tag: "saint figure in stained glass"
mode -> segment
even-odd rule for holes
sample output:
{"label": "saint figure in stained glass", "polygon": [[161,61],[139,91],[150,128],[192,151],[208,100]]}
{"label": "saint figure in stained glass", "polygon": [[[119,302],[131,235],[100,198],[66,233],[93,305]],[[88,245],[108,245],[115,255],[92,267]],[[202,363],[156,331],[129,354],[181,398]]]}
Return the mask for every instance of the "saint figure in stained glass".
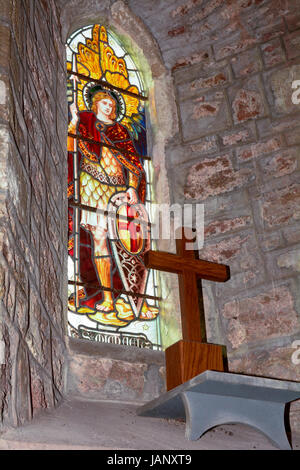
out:
{"label": "saint figure in stained glass", "polygon": [[147,188],[147,177],[143,162],[142,154],[146,147],[144,108],[139,98],[138,84],[132,85],[124,58],[118,58],[109,44],[106,28],[96,25],[91,30],[91,38],[85,38],[85,42],[77,41],[76,50],[71,49],[68,65],[72,87],[69,102],[68,155],[69,237],[69,254],[74,263],[74,290],[69,297],[69,311],[79,315],[84,315],[99,326],[126,329],[131,323],[155,321],[158,314],[158,307],[149,303],[147,297],[147,288],[149,273],[143,262],[143,255],[150,246],[150,225],[145,207]]}

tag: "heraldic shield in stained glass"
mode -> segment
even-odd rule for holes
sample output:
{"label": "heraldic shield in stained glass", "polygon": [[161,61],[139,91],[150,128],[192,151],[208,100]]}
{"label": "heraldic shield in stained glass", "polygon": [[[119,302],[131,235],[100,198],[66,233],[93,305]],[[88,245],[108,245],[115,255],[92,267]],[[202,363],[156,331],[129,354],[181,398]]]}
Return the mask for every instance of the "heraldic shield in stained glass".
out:
{"label": "heraldic shield in stained glass", "polygon": [[151,200],[151,164],[147,155],[145,115],[145,99],[142,78],[132,59],[117,38],[103,26],[97,24],[83,28],[72,35],[67,42],[68,98],[69,116],[68,139],[68,199],[69,203],[68,242],[68,323],[70,335],[97,341],[159,349],[160,343],[158,298],[155,272],[147,270],[143,261],[144,254],[151,246],[149,207]]}

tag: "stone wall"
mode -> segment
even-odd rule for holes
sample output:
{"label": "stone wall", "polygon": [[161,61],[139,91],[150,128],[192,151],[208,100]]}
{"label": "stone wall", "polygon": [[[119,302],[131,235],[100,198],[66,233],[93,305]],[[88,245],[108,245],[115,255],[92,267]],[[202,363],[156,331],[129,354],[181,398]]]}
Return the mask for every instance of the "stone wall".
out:
{"label": "stone wall", "polygon": [[157,397],[165,391],[165,376],[164,355],[163,351],[155,351],[128,346],[124,346],[72,338],[68,338],[68,348],[69,352],[67,372],[67,380],[68,396],[80,397],[86,399],[122,402],[144,403]]}
{"label": "stone wall", "polygon": [[66,200],[63,196],[66,184],[66,172],[65,115],[65,87],[56,85],[65,83],[64,73],[63,48],[60,38],[60,25],[54,0],[0,0],[0,218],[1,226],[0,249],[0,277],[1,287],[0,340],[1,350],[0,381],[0,425],[19,425],[31,418],[41,409],[53,406],[60,400],[64,387],[65,330],[64,310],[65,255],[64,250],[66,235]]}
{"label": "stone wall", "polygon": [[[65,267],[66,154],[65,149],[66,124],[64,56],[63,43],[70,28],[105,19],[129,37],[133,35],[149,63],[155,85],[150,91],[151,103],[156,105],[152,117],[156,115],[152,151],[155,171],[164,199],[174,203],[203,203],[205,208],[205,244],[200,254],[201,258],[229,264],[232,278],[225,284],[204,283],[205,302],[209,341],[226,344],[231,371],[300,381],[299,366],[292,358],[295,349],[293,342],[300,339],[299,252],[299,205],[300,105],[292,103],[292,81],[300,78],[300,29],[299,0],[130,0],[124,1],[68,0],[0,0],[0,159],[1,281],[0,386],[0,415],[3,422],[17,424],[31,417],[38,409],[55,404],[63,390],[65,280],[63,274]],[[299,412],[293,405],[292,425],[300,430]],[[59,17],[64,28],[60,32]]]}
{"label": "stone wall", "polygon": [[[300,78],[300,20],[298,0],[190,0],[144,2],[128,0],[133,12],[141,17],[159,45],[165,65],[172,73],[176,94],[180,129],[177,135],[169,140],[166,152],[167,175],[173,203],[203,203],[205,213],[205,242],[200,258],[227,264],[231,267],[231,278],[226,284],[204,283],[205,302],[209,341],[225,344],[228,352],[229,366],[232,371],[300,381],[299,363],[291,358],[296,351],[293,342],[300,339],[300,296],[299,292],[300,270],[299,264],[300,152],[299,126],[300,106],[292,103],[292,82]],[[293,417],[295,422],[297,405]],[[298,411],[298,429],[300,424]]]}
{"label": "stone wall", "polygon": [[[300,151],[299,126],[300,106],[292,103],[292,82],[300,78],[300,29],[299,0],[167,0],[143,1],[137,0],[96,2],[88,0],[84,5],[76,0],[57,1],[62,8],[64,30],[81,25],[86,21],[99,21],[103,19],[120,29],[129,24],[128,36],[138,40],[144,31],[146,44],[150,35],[159,48],[170,86],[175,91],[177,110],[170,104],[176,125],[169,134],[164,127],[163,145],[158,157],[154,146],[153,157],[156,177],[166,181],[165,187],[170,189],[170,203],[204,203],[205,217],[205,243],[199,255],[204,259],[229,264],[232,278],[225,284],[203,283],[204,287],[208,341],[227,345],[229,367],[233,371],[294,380],[300,380],[299,366],[295,360],[295,341],[300,338],[299,251],[299,161]],[[299,412],[294,404],[293,425],[300,427]],[[151,60],[152,53],[139,42],[147,60]]]}

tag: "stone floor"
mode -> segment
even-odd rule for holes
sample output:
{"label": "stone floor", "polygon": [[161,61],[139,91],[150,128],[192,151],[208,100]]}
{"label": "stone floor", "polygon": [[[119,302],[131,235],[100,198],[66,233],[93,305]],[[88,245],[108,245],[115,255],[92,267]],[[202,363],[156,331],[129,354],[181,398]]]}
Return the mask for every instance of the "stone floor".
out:
{"label": "stone floor", "polygon": [[[236,424],[219,426],[209,431],[198,440],[193,442],[185,440],[185,422],[142,417],[136,415],[136,406],[129,404],[119,404],[107,402],[91,401],[85,401],[81,399],[67,399],[53,411],[44,411],[30,423],[20,428],[7,430],[0,435],[0,450],[135,450],[277,450],[267,438],[259,432],[247,426]],[[294,450],[300,450],[300,434],[292,437],[292,443]]]}

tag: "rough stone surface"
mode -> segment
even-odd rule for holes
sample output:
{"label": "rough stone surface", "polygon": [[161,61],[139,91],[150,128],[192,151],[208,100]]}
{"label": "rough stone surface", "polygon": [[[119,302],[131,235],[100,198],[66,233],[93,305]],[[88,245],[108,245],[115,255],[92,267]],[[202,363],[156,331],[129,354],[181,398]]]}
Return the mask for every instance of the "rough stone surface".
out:
{"label": "rough stone surface", "polygon": [[194,140],[210,132],[220,131],[225,129],[230,125],[229,116],[226,99],[223,91],[210,91],[198,97],[183,101],[180,106],[181,110],[182,127],[183,137],[185,141]]}
{"label": "rough stone surface", "polygon": [[300,195],[300,187],[296,184],[291,184],[289,186],[272,191],[266,194],[261,200],[261,208],[263,221],[269,228],[298,221],[300,217],[299,207]]}
{"label": "rough stone surface", "polygon": [[232,348],[235,349],[245,342],[251,342],[275,336],[284,336],[289,334],[293,334],[297,326],[297,314],[295,310],[292,296],[290,291],[287,287],[283,286],[262,293],[253,297],[250,297],[225,303],[222,314],[227,324],[226,328],[229,341]]}
{"label": "rough stone surface", "polygon": [[[1,332],[4,342],[6,363],[0,366],[0,415],[2,424],[22,422],[58,401],[64,388],[64,334],[65,208],[65,138],[66,128],[64,42],[68,34],[77,28],[100,19],[111,25],[134,50],[141,59],[149,89],[149,112],[151,116],[153,161],[157,178],[156,194],[164,200],[181,204],[205,202],[205,242],[200,257],[231,265],[232,278],[225,284],[204,283],[208,340],[228,346],[231,370],[300,381],[299,368],[290,361],[291,344],[300,337],[299,258],[300,189],[299,185],[300,105],[292,102],[292,81],[300,79],[300,28],[298,0],[175,0],[139,1],[53,0],[36,2],[32,0],[0,1],[0,144],[1,300]],[[128,361],[123,362],[129,377],[121,383],[122,372],[118,364],[113,368],[113,359],[105,357],[101,368],[105,371],[107,395],[121,389],[135,397],[142,391],[142,383]],[[171,329],[174,340],[179,336],[179,314],[177,306],[175,314],[165,318],[164,331]],[[139,368],[144,377],[159,379],[158,365],[143,365]],[[161,289],[169,294],[164,303],[172,307],[170,291],[178,291],[171,282],[164,282]],[[292,426],[300,428],[299,411],[295,408]],[[18,368],[26,371],[22,380],[15,373]]]}
{"label": "rough stone surface", "polygon": [[265,108],[261,91],[257,80],[255,81],[246,81],[241,88],[236,86],[230,90],[230,96],[232,107],[233,117],[235,124],[241,123],[247,121],[251,119],[256,119],[265,115]]}
{"label": "rough stone surface", "polygon": [[[1,230],[0,253],[1,272],[5,272],[1,289],[1,336],[4,342],[4,363],[1,367],[0,425],[22,425],[44,408],[52,407],[61,399],[64,388],[65,341],[64,336],[65,326],[62,316],[56,317],[57,308],[62,303],[61,286],[64,281],[64,252],[65,238],[62,221],[66,215],[61,195],[65,177],[64,158],[56,165],[50,149],[46,147],[46,142],[51,143],[61,155],[65,155],[65,144],[62,148],[56,124],[56,88],[58,55],[63,53],[63,44],[59,40],[60,32],[55,3],[14,0],[0,2],[0,178],[0,216]],[[59,48],[55,49],[53,35],[55,35]],[[51,218],[51,230],[47,222]]]}
{"label": "rough stone surface", "polygon": [[186,186],[184,192],[186,199],[191,199],[204,200],[208,197],[231,191],[236,188],[244,186],[249,180],[252,174],[251,170],[247,169],[235,170],[228,154],[212,159],[205,159],[195,165],[193,165],[189,171],[186,182]]}
{"label": "rough stone surface", "polygon": [[142,402],[156,398],[165,389],[164,376],[164,353],[156,351],[145,351],[132,347],[109,347],[112,345],[90,344],[86,341],[71,339],[69,341],[68,382],[67,391],[69,395],[90,399],[121,401]]}
{"label": "rough stone surface", "polygon": [[298,148],[292,148],[278,153],[270,157],[263,159],[261,162],[262,171],[266,179],[267,178],[279,178],[285,175],[294,173],[295,171],[299,170],[299,161],[300,153]]}
{"label": "rough stone surface", "polygon": [[285,61],[285,56],[280,40],[277,38],[273,40],[262,45],[262,49],[263,59],[265,64],[267,68],[272,67]]}
{"label": "rough stone surface", "polygon": [[[181,420],[163,419],[137,416],[137,405],[131,404],[102,402],[74,399],[67,399],[51,413],[46,409],[32,422],[20,429],[9,429],[0,437],[0,450],[105,450],[111,458],[122,456],[116,450],[132,451],[147,450],[167,450],[173,457],[175,450],[179,466],[181,458],[184,466],[186,451],[193,450],[277,450],[267,437],[253,428],[239,424],[222,425],[208,431],[198,441],[189,441],[185,439],[185,423]],[[294,450],[298,450],[300,445],[300,435],[292,431],[292,444]],[[192,463],[198,461],[198,455],[192,454]],[[103,456],[105,463],[108,457]],[[150,459],[146,466],[151,465]]]}
{"label": "rough stone surface", "polygon": [[240,147],[237,151],[237,158],[242,161],[246,161],[250,159],[259,157],[266,154],[273,152],[279,149],[283,146],[283,139],[279,137],[275,137],[267,140],[267,141],[254,144],[244,147]]}
{"label": "rough stone surface", "polygon": [[207,225],[205,228],[204,234],[206,239],[211,237],[230,232],[242,229],[250,225],[251,223],[251,216],[242,216],[231,219],[227,219],[214,221]]}

